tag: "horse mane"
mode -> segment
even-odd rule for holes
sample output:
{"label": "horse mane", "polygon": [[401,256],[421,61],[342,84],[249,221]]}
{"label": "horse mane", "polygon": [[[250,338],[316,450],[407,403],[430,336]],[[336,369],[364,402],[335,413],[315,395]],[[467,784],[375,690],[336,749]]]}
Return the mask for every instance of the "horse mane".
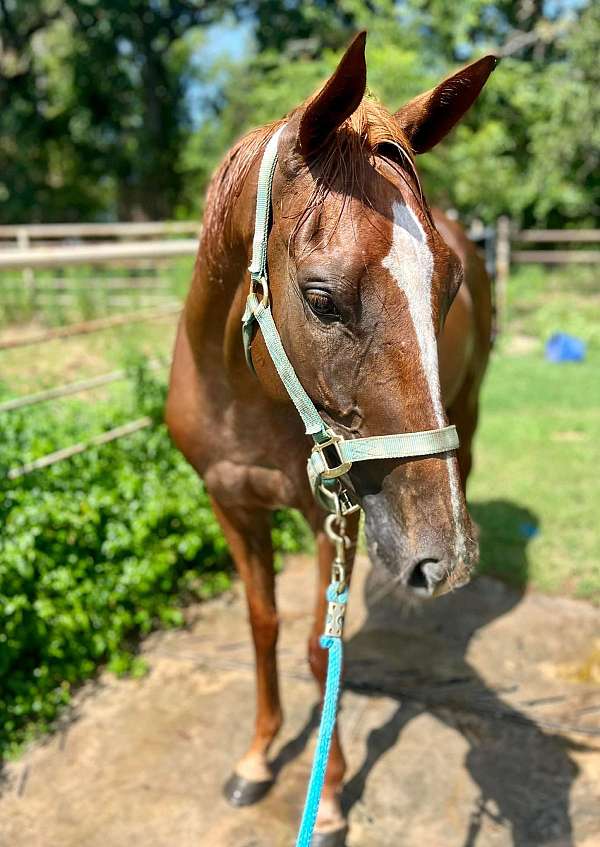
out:
{"label": "horse mane", "polygon": [[[308,166],[319,174],[313,191],[296,223],[295,233],[309,214],[334,190],[345,200],[352,196],[357,196],[370,206],[368,188],[372,173],[372,165],[376,157],[384,158],[397,172],[431,219],[430,211],[424,196],[410,146],[397,121],[386,108],[371,96],[366,96],[349,119],[345,121],[309,162]],[[208,263],[216,258],[220,248],[229,240],[231,229],[231,213],[251,169],[262,156],[269,138],[288,118],[282,118],[247,133],[231,148],[215,173],[208,187],[203,228],[203,243]]]}

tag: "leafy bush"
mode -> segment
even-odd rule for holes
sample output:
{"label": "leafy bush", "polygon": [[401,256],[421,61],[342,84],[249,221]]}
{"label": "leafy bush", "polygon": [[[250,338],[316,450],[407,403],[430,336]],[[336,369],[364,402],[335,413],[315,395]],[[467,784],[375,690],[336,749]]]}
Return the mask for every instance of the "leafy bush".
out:
{"label": "leafy bush", "polygon": [[[181,608],[186,600],[207,597],[229,585],[230,564],[227,549],[199,479],[171,444],[163,423],[14,481],[1,483],[0,509],[3,531],[0,541],[0,754],[14,749],[31,735],[50,726],[76,684],[93,674],[100,662],[119,672],[138,670],[133,649],[136,638],[158,625],[171,626],[183,623]],[[43,405],[0,417],[0,474],[5,481],[8,468],[90,435],[92,420],[101,430],[143,414],[162,415],[164,388],[143,368],[137,368],[134,393],[94,405],[75,400],[56,404],[54,415]],[[285,513],[277,518],[273,540],[280,550],[296,549],[307,539],[299,518]]]}

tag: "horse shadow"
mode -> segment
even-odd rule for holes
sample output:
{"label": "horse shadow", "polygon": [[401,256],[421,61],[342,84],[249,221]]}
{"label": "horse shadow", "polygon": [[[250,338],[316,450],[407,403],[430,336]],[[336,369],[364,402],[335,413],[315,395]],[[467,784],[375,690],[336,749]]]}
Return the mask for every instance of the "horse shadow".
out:
{"label": "horse shadow", "polygon": [[501,699],[502,691],[490,687],[468,660],[467,649],[482,628],[514,608],[523,596],[528,574],[527,543],[537,531],[538,520],[530,511],[510,502],[497,500],[475,504],[471,511],[479,525],[483,567],[492,560],[510,578],[513,588],[495,580],[476,579],[469,587],[420,606],[417,614],[398,615],[398,594],[376,604],[369,599],[377,596],[384,577],[373,568],[364,588],[368,616],[360,631],[347,643],[345,689],[373,696],[394,698],[398,704],[389,720],[369,733],[364,760],[344,788],[341,802],[346,815],[363,796],[370,774],[381,757],[398,742],[406,726],[415,718],[426,713],[462,734],[468,745],[464,765],[480,794],[466,822],[463,847],[475,847],[485,816],[511,831],[514,847],[529,847],[551,843],[569,847],[574,844],[569,809],[570,788],[578,772],[561,739],[545,734],[531,719]]}

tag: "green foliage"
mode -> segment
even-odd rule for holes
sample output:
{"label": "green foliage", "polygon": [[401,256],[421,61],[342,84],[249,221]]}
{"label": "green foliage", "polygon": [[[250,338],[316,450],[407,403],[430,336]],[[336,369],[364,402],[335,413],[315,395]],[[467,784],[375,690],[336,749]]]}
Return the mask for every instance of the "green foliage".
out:
{"label": "green foliage", "polygon": [[[199,479],[171,444],[161,420],[165,388],[139,363],[133,366],[135,392],[124,390],[108,403],[87,406],[83,400],[63,401],[52,415],[44,406],[0,417],[0,477],[5,480],[9,468],[134,417],[150,414],[157,425],[114,443],[97,448],[11,483],[4,481],[0,492],[0,519],[4,528],[0,540],[0,756],[51,724],[77,684],[94,673],[101,662],[117,673],[143,673],[143,665],[134,653],[135,639],[157,626],[180,626],[183,622],[182,606],[190,600],[208,597],[228,586],[230,569],[228,552]],[[278,551],[296,550],[306,542],[306,529],[297,517],[284,513],[275,518],[274,541]]]}
{"label": "green foliage", "polygon": [[139,216],[156,218],[169,217],[181,187],[178,169],[179,152],[189,126],[185,103],[190,57],[202,28],[212,22],[233,4],[214,0],[192,4],[169,1],[150,5],[142,0],[91,2],[84,0],[34,0],[25,4],[8,0],[0,6],[2,53],[0,57],[0,150],[3,158],[0,179],[0,220],[8,222],[38,220],[81,220],[108,212],[123,219]]}
{"label": "green foliage", "polygon": [[294,58],[299,54],[317,56],[326,48],[338,49],[344,46],[344,42],[351,37],[356,26],[356,16],[349,4],[340,3],[336,0],[321,0],[309,4],[304,0],[249,0],[249,2],[238,4],[238,8],[245,5],[255,20],[257,48],[259,52],[270,51],[285,52],[289,58]]}
{"label": "green foliage", "polygon": [[[514,3],[464,0],[449,9],[447,3],[413,0],[400,4],[379,0],[368,4],[353,0],[338,4],[351,15],[357,26],[368,27],[367,52],[370,90],[392,110],[433,85],[456,68],[488,52],[497,52],[507,44],[508,56],[501,61],[478,102],[448,139],[418,162],[430,202],[456,208],[464,219],[478,217],[490,223],[506,212],[524,225],[594,225],[600,206],[598,164],[600,113],[600,80],[594,45],[600,37],[600,15],[597,4],[557,4],[554,11],[544,11],[538,3],[518,12]],[[334,68],[340,54],[324,47],[318,58],[298,55],[293,62],[270,50],[235,63],[217,63],[212,70],[218,91],[214,101],[214,113],[190,140],[184,161],[191,177],[204,182],[223,152],[242,130],[276,118],[303,101]],[[524,38],[524,47],[518,49],[518,37]]]}
{"label": "green foliage", "polygon": [[[588,0],[559,0],[553,3],[514,3],[509,0],[461,0],[450,6],[441,0],[321,0],[317,3],[282,0],[223,0],[186,4],[167,0],[161,4],[106,2],[41,0],[23,5],[7,0],[0,10],[3,51],[0,56],[0,201],[0,219],[6,222],[104,217],[158,217],[196,213],[211,172],[227,148],[242,131],[277,117],[303,101],[334,67],[342,48],[357,29],[368,28],[369,85],[393,109],[441,79],[446,73],[489,51],[505,56],[478,103],[451,137],[419,163],[431,201],[456,207],[462,215],[491,221],[506,212],[525,225],[594,225],[600,208],[598,154],[600,147],[600,82],[596,48],[600,37],[600,7]],[[237,26],[251,35],[241,58],[233,58],[231,35]]]}

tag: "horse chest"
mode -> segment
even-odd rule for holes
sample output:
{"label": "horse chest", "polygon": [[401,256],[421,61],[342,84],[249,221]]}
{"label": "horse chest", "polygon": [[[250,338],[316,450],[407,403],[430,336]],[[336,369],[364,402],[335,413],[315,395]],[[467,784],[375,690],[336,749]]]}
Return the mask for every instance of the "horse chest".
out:
{"label": "horse chest", "polygon": [[243,463],[225,459],[211,464],[204,474],[204,480],[208,491],[222,506],[232,508],[251,508],[272,509],[298,506],[301,496],[297,480],[278,468]]}

